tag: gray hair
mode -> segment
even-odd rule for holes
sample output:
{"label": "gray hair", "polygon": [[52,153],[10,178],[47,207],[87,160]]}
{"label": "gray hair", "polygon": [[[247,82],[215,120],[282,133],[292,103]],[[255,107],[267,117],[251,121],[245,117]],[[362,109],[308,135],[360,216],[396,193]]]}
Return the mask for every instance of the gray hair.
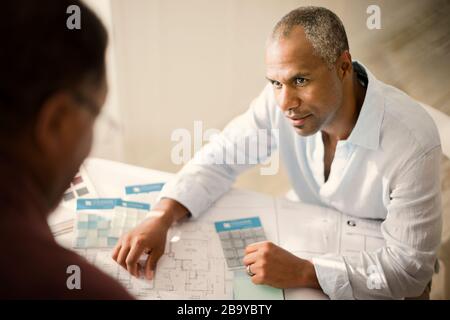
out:
{"label": "gray hair", "polygon": [[342,22],[336,14],[326,8],[320,7],[308,6],[306,7],[300,7],[288,13],[276,24],[272,32],[271,39],[276,40],[283,37],[288,37],[292,30],[298,26],[302,27],[316,54],[320,57],[331,67],[343,52],[349,49],[348,41],[344,26]]}

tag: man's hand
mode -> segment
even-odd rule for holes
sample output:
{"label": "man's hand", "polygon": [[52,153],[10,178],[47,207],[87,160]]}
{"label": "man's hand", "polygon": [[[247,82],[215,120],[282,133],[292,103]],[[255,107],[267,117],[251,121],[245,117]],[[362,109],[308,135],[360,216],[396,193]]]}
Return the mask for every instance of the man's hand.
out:
{"label": "man's hand", "polygon": [[114,249],[112,254],[112,258],[135,277],[139,277],[140,275],[138,262],[141,255],[144,253],[148,254],[144,269],[144,273],[147,279],[153,279],[155,267],[157,262],[164,252],[167,234],[170,224],[160,217],[154,217],[146,220],[128,233],[123,235],[119,240]]}
{"label": "man's hand", "polygon": [[279,247],[270,242],[265,241],[249,245],[245,250],[246,255],[243,259],[244,265],[250,265],[251,272],[255,274],[252,278],[252,282],[256,284],[264,284],[279,288],[307,287],[320,289],[314,267],[310,261],[302,259]]}
{"label": "man's hand", "polygon": [[128,233],[122,236],[113,250],[112,258],[134,276],[139,277],[139,267],[138,263],[140,256],[144,253],[148,254],[144,269],[145,277],[150,280],[153,279],[157,262],[164,252],[167,235],[169,229],[173,222],[178,221],[189,215],[189,211],[183,205],[172,199],[164,198],[154,206],[154,210],[160,213],[160,217],[151,218],[146,220]]}

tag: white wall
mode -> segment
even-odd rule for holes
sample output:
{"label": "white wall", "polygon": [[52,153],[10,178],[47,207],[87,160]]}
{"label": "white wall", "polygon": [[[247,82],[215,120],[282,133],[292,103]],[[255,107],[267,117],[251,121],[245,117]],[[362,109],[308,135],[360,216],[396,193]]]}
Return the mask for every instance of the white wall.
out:
{"label": "white wall", "polygon": [[[443,72],[444,61],[437,56],[439,51],[424,51],[413,46],[423,39],[433,39],[432,23],[429,28],[430,34],[423,32],[410,39],[409,26],[416,25],[422,14],[428,12],[427,5],[440,1],[398,0],[321,0],[317,1],[281,0],[111,0],[112,16],[117,63],[119,101],[124,137],[124,160],[129,163],[174,172],[181,168],[170,161],[170,152],[175,143],[170,140],[172,130],[179,128],[188,128],[192,133],[194,120],[203,120],[205,128],[222,128],[233,117],[245,111],[251,101],[260,91],[265,83],[264,50],[265,40],[276,21],[289,11],[301,5],[323,5],[337,13],[346,26],[353,58],[363,61],[380,79],[398,86],[420,100],[436,108],[442,102],[441,87],[448,75]],[[272,193],[283,193],[289,186],[283,171],[277,177],[260,177],[257,168],[240,178],[238,185]],[[378,4],[382,11],[382,30],[368,30],[366,26],[367,8],[369,4]]]}
{"label": "white wall", "polygon": [[108,31],[109,37],[109,44],[106,55],[107,67],[107,78],[109,90],[107,99],[102,112],[96,124],[94,144],[92,149],[91,156],[120,161],[124,161],[124,154],[123,133],[121,111],[119,107],[118,89],[117,82],[117,64],[115,50],[115,41],[113,31],[113,26],[111,4],[111,0],[84,0],[97,14],[103,22]]}

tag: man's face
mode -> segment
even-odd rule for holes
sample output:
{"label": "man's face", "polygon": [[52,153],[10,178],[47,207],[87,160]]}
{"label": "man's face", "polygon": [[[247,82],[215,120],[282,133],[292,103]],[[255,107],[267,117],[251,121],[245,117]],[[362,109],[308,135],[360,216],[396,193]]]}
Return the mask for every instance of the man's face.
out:
{"label": "man's face", "polygon": [[72,143],[74,152],[73,157],[75,165],[77,170],[81,164],[89,154],[92,146],[93,138],[93,132],[95,121],[100,113],[103,105],[106,99],[107,89],[106,82],[104,79],[99,86],[86,88],[77,93],[79,99],[76,99],[78,106],[77,105],[79,116],[76,124],[78,127],[78,132],[73,132],[75,133],[72,137]]}
{"label": "man's face", "polygon": [[59,197],[66,190],[81,165],[89,154],[93,143],[93,134],[95,121],[102,108],[106,98],[107,89],[106,82],[102,81],[101,85],[91,86],[86,86],[73,93],[73,104],[74,114],[66,121],[71,121],[68,125],[71,129],[67,131],[61,146],[61,155],[58,159],[58,165],[61,179],[63,179],[57,191]]}
{"label": "man's face", "polygon": [[309,136],[323,129],[332,122],[337,112],[342,105],[343,87],[334,67],[330,69],[326,63],[314,53],[312,46],[301,28],[297,27],[292,30],[289,36],[274,40],[269,43],[266,50],[266,76],[273,86],[275,96],[280,108],[289,119],[298,134],[305,136]]}

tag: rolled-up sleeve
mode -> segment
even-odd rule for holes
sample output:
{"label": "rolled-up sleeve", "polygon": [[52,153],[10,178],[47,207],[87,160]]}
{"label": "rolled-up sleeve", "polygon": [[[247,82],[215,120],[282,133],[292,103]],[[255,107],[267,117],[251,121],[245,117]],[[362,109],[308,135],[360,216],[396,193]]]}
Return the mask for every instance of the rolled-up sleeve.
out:
{"label": "rolled-up sleeve", "polygon": [[442,214],[440,188],[440,172],[441,150],[440,146],[432,149],[410,162],[409,166],[402,168],[391,182],[390,190],[390,201],[387,207],[388,214],[381,226],[381,231],[385,241],[385,246],[373,252],[362,252],[358,255],[350,257],[335,255],[328,255],[314,258],[313,262],[319,282],[324,292],[332,299],[401,299],[407,297],[416,297],[421,295],[431,279],[434,271],[442,230]]}
{"label": "rolled-up sleeve", "polygon": [[[198,216],[207,209],[219,198],[230,189],[239,174],[253,166],[263,162],[268,159],[277,147],[277,137],[272,130],[275,104],[271,87],[267,85],[262,93],[252,102],[249,109],[243,114],[232,120],[221,133],[211,138],[209,143],[202,148],[177,174],[174,179],[166,183],[158,198],[170,198],[176,200],[187,208],[194,218]],[[261,142],[266,145],[260,149]]]}

